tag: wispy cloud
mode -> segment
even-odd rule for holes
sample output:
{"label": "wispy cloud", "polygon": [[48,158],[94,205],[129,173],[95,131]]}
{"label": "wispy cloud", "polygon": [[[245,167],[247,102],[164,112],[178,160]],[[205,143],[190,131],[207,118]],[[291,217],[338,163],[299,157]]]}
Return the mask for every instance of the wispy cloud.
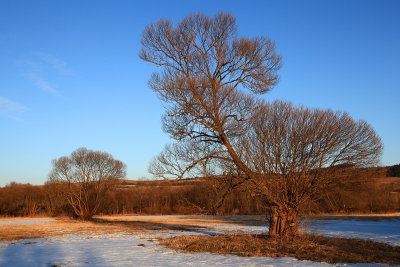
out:
{"label": "wispy cloud", "polygon": [[15,62],[17,66],[21,68],[22,75],[32,82],[35,86],[46,92],[56,95],[61,95],[52,81],[50,81],[49,77],[56,77],[60,75],[66,76],[74,74],[72,69],[68,67],[66,63],[58,58],[46,53],[35,53],[33,58],[28,60],[19,60]]}
{"label": "wispy cloud", "polygon": [[42,61],[46,63],[50,66],[56,70],[60,73],[64,75],[72,75],[74,74],[71,68],[69,68],[65,62],[54,56],[46,53],[36,53],[36,54]]}
{"label": "wispy cloud", "polygon": [[60,95],[60,92],[53,87],[48,81],[44,80],[44,78],[37,73],[32,72],[28,72],[27,75],[28,78],[38,87],[43,90],[53,94],[56,95]]}
{"label": "wispy cloud", "polygon": [[18,114],[26,112],[29,109],[24,106],[23,105],[0,96],[0,115],[2,115],[4,117],[9,118],[15,120],[22,120],[19,116],[18,118]]}

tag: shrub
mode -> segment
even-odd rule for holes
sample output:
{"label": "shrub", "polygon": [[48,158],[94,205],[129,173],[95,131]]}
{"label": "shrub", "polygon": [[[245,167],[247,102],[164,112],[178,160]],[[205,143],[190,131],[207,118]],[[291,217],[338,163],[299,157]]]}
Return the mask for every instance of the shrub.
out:
{"label": "shrub", "polygon": [[389,177],[400,177],[400,164],[396,164],[398,165],[394,165],[390,167],[387,171],[386,176]]}

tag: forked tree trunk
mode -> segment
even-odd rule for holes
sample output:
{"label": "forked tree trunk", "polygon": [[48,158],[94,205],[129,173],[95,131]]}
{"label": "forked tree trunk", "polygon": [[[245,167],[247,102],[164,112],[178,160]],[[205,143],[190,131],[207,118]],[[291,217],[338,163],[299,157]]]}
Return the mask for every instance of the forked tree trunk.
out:
{"label": "forked tree trunk", "polygon": [[272,208],[272,213],[270,219],[269,232],[269,236],[274,237],[294,237],[297,235],[298,225],[298,216],[297,211],[290,209],[288,210],[280,208]]}

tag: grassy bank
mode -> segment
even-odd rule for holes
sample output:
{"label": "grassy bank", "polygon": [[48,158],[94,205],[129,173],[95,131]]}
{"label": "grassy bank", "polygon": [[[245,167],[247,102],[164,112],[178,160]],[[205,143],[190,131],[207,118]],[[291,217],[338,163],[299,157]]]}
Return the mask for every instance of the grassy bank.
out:
{"label": "grassy bank", "polygon": [[169,248],[185,252],[208,252],[218,254],[233,254],[248,257],[254,256],[273,257],[294,257],[300,260],[309,260],[318,262],[339,263],[375,263],[400,264],[400,246],[391,246],[384,243],[343,238],[328,238],[320,236],[310,235],[305,235],[293,240],[281,240],[259,235],[216,235],[214,236],[180,236],[161,239],[160,244]]}

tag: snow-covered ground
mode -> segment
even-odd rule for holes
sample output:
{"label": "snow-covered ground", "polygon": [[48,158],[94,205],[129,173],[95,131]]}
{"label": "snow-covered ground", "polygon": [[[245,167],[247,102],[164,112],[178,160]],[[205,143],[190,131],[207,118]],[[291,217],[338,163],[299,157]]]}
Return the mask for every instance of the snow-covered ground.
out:
{"label": "snow-covered ground", "polygon": [[0,266],[102,266],[214,266],[218,265],[223,266],[328,266],[327,264],[323,264],[306,261],[298,261],[293,258],[280,258],[278,259],[259,257],[248,258],[231,255],[226,256],[222,255],[214,255],[207,253],[180,253],[164,248],[158,246],[146,239],[141,239],[141,235],[135,236],[129,236],[114,234],[95,237],[71,235],[60,238],[53,237],[49,238],[41,239],[24,240],[13,244],[7,244],[4,248],[0,249]]}
{"label": "snow-covered ground", "polygon": [[[232,255],[217,255],[206,253],[180,253],[157,245],[152,238],[186,234],[212,234],[224,232],[239,232],[253,233],[266,232],[268,228],[261,226],[249,226],[230,223],[229,224],[211,223],[208,229],[181,232],[177,231],[159,232],[141,232],[134,235],[122,233],[95,236],[83,235],[76,235],[56,236],[45,238],[20,240],[9,242],[0,242],[0,266],[218,266],[333,266],[326,263],[319,263],[308,261],[300,261],[293,258],[243,257]],[[324,218],[307,222],[311,231],[333,236],[345,236],[359,238],[368,238],[400,245],[400,219],[389,219],[372,221],[368,220],[346,219],[331,220]],[[373,266],[370,264],[357,264],[357,266]]]}

